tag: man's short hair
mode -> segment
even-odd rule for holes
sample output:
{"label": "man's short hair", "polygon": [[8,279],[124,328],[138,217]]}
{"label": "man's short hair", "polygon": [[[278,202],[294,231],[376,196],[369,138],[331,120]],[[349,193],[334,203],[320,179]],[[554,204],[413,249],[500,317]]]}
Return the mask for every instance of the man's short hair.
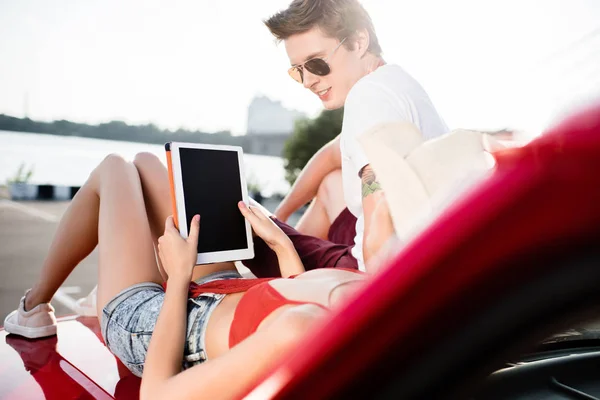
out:
{"label": "man's short hair", "polygon": [[[284,40],[293,35],[306,32],[314,27],[318,27],[328,36],[341,40],[347,37],[351,38],[357,30],[366,29],[369,35],[369,44],[368,51],[373,54],[379,56],[382,51],[370,17],[358,0],[293,0],[287,9],[281,11],[264,21],[266,25],[278,41]],[[351,40],[347,40],[344,45],[351,51],[354,47]]]}

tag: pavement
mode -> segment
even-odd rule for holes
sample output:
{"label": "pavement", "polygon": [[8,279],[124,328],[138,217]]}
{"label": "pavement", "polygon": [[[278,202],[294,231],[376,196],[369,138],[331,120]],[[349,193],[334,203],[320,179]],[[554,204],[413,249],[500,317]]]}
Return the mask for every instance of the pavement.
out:
{"label": "pavement", "polygon": [[[20,299],[26,291],[39,276],[43,262],[60,219],[70,202],[16,202],[6,199],[0,199],[0,326],[6,315],[17,307]],[[75,298],[87,295],[97,283],[97,271],[98,255],[96,249],[72,272],[63,285],[69,294]],[[62,316],[74,313],[66,305],[55,299],[52,303],[56,309],[57,316]]]}
{"label": "pavement", "polygon": [[[10,201],[0,186],[0,326],[2,326],[4,317],[18,306],[19,301],[26,289],[30,288],[40,274],[43,262],[61,217],[69,205],[69,201]],[[94,250],[90,255],[77,266],[62,286],[58,295],[52,301],[57,316],[69,315],[74,313],[72,305],[77,298],[86,296],[96,285],[97,277],[98,251]],[[267,200],[262,204],[273,212],[279,201]],[[296,214],[291,217],[289,221],[293,226],[301,214]]]}

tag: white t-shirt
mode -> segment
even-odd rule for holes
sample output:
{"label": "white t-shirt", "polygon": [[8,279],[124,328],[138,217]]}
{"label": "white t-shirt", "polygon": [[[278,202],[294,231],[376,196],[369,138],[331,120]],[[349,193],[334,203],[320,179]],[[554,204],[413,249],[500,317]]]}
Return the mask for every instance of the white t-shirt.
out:
{"label": "white t-shirt", "polygon": [[386,64],[380,67],[357,82],[350,91],[346,99],[344,113],[340,144],[342,160],[342,175],[345,200],[350,212],[357,217],[355,244],[351,254],[358,260],[359,269],[365,271],[363,255],[363,240],[364,224],[362,204],[361,183],[358,173],[369,162],[357,139],[363,133],[377,125],[385,122],[408,121],[417,126],[426,140],[449,132],[446,124],[438,114],[430,99],[420,84],[399,66]]}

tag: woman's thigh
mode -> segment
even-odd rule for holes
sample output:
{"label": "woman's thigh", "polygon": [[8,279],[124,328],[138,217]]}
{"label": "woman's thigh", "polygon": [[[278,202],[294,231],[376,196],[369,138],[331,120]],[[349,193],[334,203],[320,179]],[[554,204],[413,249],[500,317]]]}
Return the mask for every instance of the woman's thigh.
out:
{"label": "woman's thigh", "polygon": [[108,156],[92,174],[92,179],[96,179],[100,201],[98,235],[99,264],[98,273],[98,305],[99,311],[114,297],[123,290],[135,284],[146,282],[162,282],[155,259],[155,255],[138,174],[134,166],[117,156]]}
{"label": "woman's thigh", "polygon": [[172,214],[172,208],[168,172],[166,168],[159,158],[153,154],[149,153],[138,153],[134,160],[134,164],[138,171],[140,178],[148,217],[154,241],[162,234],[164,228],[164,224],[167,217]]}

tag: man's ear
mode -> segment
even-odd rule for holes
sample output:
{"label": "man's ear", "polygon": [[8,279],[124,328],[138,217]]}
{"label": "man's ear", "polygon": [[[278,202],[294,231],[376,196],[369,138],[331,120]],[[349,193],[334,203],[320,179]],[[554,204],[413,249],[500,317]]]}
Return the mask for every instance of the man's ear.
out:
{"label": "man's ear", "polygon": [[366,54],[369,47],[370,41],[370,37],[368,31],[365,29],[360,29],[355,32],[353,36],[354,41],[355,45],[355,49],[358,53],[359,58],[363,58]]}

